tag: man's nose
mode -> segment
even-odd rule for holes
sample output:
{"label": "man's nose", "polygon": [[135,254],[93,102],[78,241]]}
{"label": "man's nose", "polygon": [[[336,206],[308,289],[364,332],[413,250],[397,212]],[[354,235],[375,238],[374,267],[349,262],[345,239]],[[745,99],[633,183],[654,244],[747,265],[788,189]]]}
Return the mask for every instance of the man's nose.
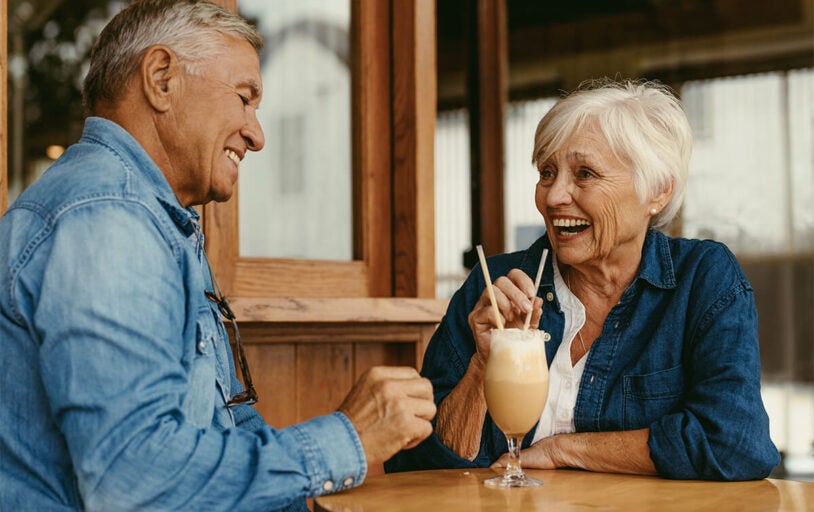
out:
{"label": "man's nose", "polygon": [[263,130],[259,122],[255,109],[251,109],[251,113],[248,116],[247,122],[241,130],[241,134],[246,142],[249,150],[254,151],[259,151],[265,146],[265,140]]}

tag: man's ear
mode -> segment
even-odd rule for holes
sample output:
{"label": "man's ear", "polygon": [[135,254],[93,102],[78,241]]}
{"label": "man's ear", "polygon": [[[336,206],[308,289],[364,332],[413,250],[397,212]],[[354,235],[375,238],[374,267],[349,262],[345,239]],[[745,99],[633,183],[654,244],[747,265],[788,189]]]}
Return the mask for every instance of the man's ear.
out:
{"label": "man's ear", "polygon": [[170,108],[172,95],[179,86],[180,68],[177,57],[174,52],[164,45],[156,45],[148,48],[141,61],[140,74],[142,89],[147,100],[154,109],[159,112],[166,112]]}

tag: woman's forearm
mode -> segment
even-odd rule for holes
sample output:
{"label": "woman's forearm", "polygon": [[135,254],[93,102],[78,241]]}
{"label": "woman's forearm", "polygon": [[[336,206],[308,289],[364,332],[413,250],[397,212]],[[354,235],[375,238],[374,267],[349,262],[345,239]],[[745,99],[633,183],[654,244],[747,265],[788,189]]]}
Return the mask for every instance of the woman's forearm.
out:
{"label": "woman's forearm", "polygon": [[645,429],[626,431],[578,433],[554,436],[550,438],[555,447],[554,456],[557,466],[581,468],[592,471],[603,472],[653,475],[657,473],[655,466],[650,456],[650,450],[647,443],[650,429]]}
{"label": "woman's forearm", "polygon": [[[590,471],[647,475],[658,474],[650,455],[650,450],[648,446],[649,429],[627,431],[573,433],[556,435],[542,439],[521,453],[523,467],[547,469],[566,467],[586,469]],[[499,466],[505,466],[507,458],[505,454],[495,463]]]}
{"label": "woman's forearm", "polygon": [[470,460],[474,459],[479,452],[483,425],[487,408],[483,391],[483,377],[486,365],[475,355],[470,361],[469,367],[460,382],[440,404],[437,413],[436,432],[440,440],[460,457]]}

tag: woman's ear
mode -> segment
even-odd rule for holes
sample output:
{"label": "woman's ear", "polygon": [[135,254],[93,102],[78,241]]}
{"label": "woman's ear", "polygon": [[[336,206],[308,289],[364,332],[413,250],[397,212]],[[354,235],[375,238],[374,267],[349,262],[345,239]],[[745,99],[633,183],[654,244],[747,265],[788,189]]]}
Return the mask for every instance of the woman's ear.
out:
{"label": "woman's ear", "polygon": [[142,89],[146,99],[155,110],[162,113],[168,111],[171,105],[171,97],[178,85],[180,67],[176,55],[167,47],[163,45],[156,45],[148,48],[141,61],[140,74]]}
{"label": "woman's ear", "polygon": [[650,200],[649,207],[658,211],[659,212],[667,206],[671,199],[673,194],[674,184],[671,179],[668,184],[655,196]]}

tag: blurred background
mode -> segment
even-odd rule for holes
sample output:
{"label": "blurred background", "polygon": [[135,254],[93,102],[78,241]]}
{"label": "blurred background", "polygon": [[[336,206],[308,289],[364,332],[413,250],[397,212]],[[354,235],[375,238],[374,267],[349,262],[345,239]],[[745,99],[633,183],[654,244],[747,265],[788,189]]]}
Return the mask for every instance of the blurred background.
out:
{"label": "blurred background", "polygon": [[[814,480],[814,0],[588,0],[556,3],[533,0],[436,0],[437,101],[434,186],[436,297],[448,298],[466,277],[474,243],[484,243],[488,253],[524,249],[544,230],[533,200],[536,173],[530,162],[534,126],[558,97],[587,79],[605,76],[659,79],[674,88],[684,102],[695,136],[686,201],[670,235],[721,240],[733,250],[754,286],[759,310],[765,401],[771,417],[772,436],[785,458],[775,475]],[[268,142],[265,150],[246,159],[240,175],[240,254],[265,258],[353,260],[354,227],[350,31],[354,2],[337,0],[237,0],[238,10],[260,28],[268,42],[261,58],[265,92],[260,114]],[[84,117],[80,92],[92,42],[103,26],[127,2],[103,0],[8,0],[8,189],[9,203],[80,135]]]}

